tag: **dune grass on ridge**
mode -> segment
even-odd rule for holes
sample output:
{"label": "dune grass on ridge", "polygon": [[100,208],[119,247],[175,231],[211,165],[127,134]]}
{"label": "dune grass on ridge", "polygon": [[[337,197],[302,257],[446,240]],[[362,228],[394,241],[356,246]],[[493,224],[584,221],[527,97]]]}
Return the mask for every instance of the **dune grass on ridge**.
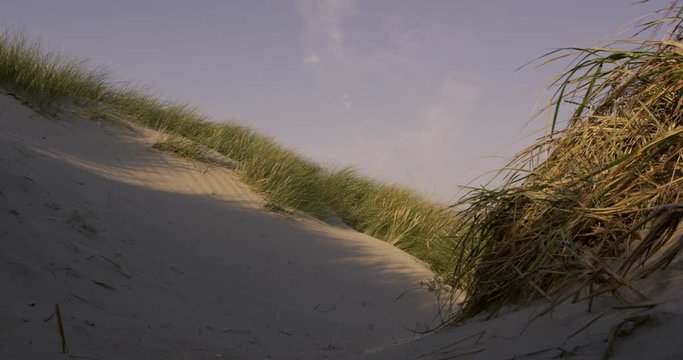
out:
{"label": "dune grass on ridge", "polygon": [[[235,122],[213,122],[196,109],[186,105],[167,102],[133,86],[113,82],[105,68],[90,69],[84,61],[44,51],[38,42],[28,40],[20,34],[6,31],[0,36],[0,87],[14,93],[45,113],[55,113],[65,101],[79,102],[93,117],[111,114],[190,141],[229,157],[238,163],[238,172],[244,181],[266,196],[269,205],[274,208],[291,208],[325,220],[332,211],[357,230],[389,242],[424,261],[438,272],[447,270],[445,253],[450,247],[450,237],[454,222],[451,212],[444,206],[426,199],[407,189],[382,183],[347,170],[336,171],[325,169],[273,140]],[[178,149],[177,144],[165,144],[178,151],[190,151],[186,156],[201,156],[200,152]]]}

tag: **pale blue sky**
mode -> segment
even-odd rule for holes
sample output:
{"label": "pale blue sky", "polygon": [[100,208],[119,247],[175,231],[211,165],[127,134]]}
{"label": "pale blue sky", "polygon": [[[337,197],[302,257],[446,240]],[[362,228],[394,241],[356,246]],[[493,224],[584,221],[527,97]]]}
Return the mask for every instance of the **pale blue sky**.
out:
{"label": "pale blue sky", "polygon": [[543,119],[524,127],[545,85],[559,67],[514,69],[555,47],[586,45],[600,38],[615,38],[632,20],[669,4],[667,0],[655,0],[641,5],[632,0],[307,0],[182,1],[174,0],[99,1],[95,0],[19,0],[0,3],[0,24],[40,37],[47,46],[90,59],[93,65],[105,64],[120,78],[150,85],[155,92],[167,98],[191,103],[217,120],[236,119],[263,132],[312,159],[328,165],[356,165],[362,172],[388,181],[410,185],[428,196],[447,201],[457,193],[458,186],[504,164],[505,160],[531,140],[518,141],[543,125]]}

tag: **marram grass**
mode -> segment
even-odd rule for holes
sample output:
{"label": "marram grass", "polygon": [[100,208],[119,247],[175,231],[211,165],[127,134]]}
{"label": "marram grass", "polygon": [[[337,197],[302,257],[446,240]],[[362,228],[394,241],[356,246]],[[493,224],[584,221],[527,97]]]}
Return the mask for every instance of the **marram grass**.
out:
{"label": "marram grass", "polygon": [[[554,304],[570,299],[591,299],[599,294],[610,293],[625,302],[639,300],[643,295],[633,286],[634,281],[665,267],[683,247],[683,237],[676,230],[683,215],[683,37],[681,2],[675,1],[663,19],[642,25],[641,31],[622,45],[626,50],[613,47],[559,50],[550,54],[552,62],[571,55],[575,59],[556,82],[558,89],[549,108],[552,114],[551,132],[529,148],[517,154],[503,173],[505,183],[497,189],[472,189],[460,202],[459,244],[450,281],[466,292],[465,306],[452,314],[455,321],[482,311],[495,309],[507,304],[545,298]],[[560,129],[556,119],[560,106],[574,106],[574,111],[565,128]]]}

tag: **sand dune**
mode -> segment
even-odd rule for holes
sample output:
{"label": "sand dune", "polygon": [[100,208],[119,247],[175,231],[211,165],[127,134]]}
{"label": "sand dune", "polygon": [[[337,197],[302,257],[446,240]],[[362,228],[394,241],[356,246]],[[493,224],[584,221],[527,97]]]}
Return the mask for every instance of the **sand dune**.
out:
{"label": "sand dune", "polygon": [[231,169],[192,162],[151,148],[164,135],[128,124],[88,121],[67,110],[54,119],[40,115],[8,95],[0,95],[0,237],[3,245],[0,258],[0,359],[63,359],[53,306],[58,303],[63,313],[66,339],[73,359],[547,359],[565,358],[598,359],[677,359],[683,358],[683,345],[678,335],[683,328],[683,265],[680,261],[638,285],[650,297],[626,308],[610,297],[599,298],[588,313],[586,303],[561,305],[544,317],[534,318],[548,306],[544,303],[506,309],[488,320],[487,313],[456,327],[420,338],[410,331],[418,324],[431,323],[438,308],[434,297],[418,285],[433,276],[423,264],[388,244],[340,226],[334,226],[298,216],[267,212],[262,207],[263,199],[241,183]]}
{"label": "sand dune", "polygon": [[413,258],[387,244],[354,231],[308,219],[266,212],[261,207],[262,201],[228,169],[197,164],[150,148],[162,135],[140,128],[85,120],[65,111],[56,120],[43,117],[7,95],[0,96],[0,228],[4,248],[0,253],[0,270],[6,277],[0,284],[0,359],[53,358],[60,353],[59,336],[54,319],[46,320],[59,302],[65,317],[67,343],[73,355],[99,359],[168,359],[361,358],[391,343],[411,338],[410,327],[430,321],[434,313],[434,299],[418,285],[432,274]]}

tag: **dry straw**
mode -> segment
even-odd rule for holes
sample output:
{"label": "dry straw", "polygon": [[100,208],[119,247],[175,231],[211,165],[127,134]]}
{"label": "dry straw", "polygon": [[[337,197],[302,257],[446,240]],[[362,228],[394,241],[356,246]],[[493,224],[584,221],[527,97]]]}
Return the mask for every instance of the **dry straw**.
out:
{"label": "dry straw", "polygon": [[[549,134],[530,147],[517,154],[501,175],[504,185],[495,189],[471,189],[459,202],[461,222],[458,230],[462,245],[456,254],[451,282],[466,292],[465,304],[450,319],[456,321],[484,310],[492,310],[509,303],[523,302],[542,297],[554,304],[572,298],[579,300],[609,292],[625,302],[642,297],[632,282],[666,266],[683,247],[683,238],[675,232],[683,215],[681,195],[683,191],[683,38],[681,1],[674,1],[660,20],[642,24],[631,39],[601,48],[574,48],[557,50],[543,57],[549,62],[574,57],[568,69],[554,82],[557,90],[549,107],[552,123]],[[573,115],[561,130],[558,121],[561,105],[574,105]]]}

